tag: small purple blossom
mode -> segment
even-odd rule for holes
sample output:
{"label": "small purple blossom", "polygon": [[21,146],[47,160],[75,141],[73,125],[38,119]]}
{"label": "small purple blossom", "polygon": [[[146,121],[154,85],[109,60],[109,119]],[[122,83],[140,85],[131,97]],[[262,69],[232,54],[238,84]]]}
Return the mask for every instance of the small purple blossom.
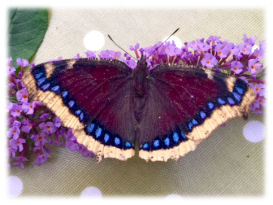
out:
{"label": "small purple blossom", "polygon": [[227,57],[230,52],[230,50],[231,50],[233,46],[232,44],[227,42],[223,42],[222,44],[217,44],[215,48],[216,51],[218,56],[221,58],[223,58]]}
{"label": "small purple blossom", "polygon": [[265,92],[264,94],[264,88],[265,90],[264,85],[265,84],[259,83],[256,84],[252,87],[256,94],[256,95],[260,96],[264,96]]}
{"label": "small purple blossom", "polygon": [[32,128],[32,125],[28,119],[23,119],[22,123],[23,125],[21,129],[22,129],[22,132],[29,133]]}
{"label": "small purple blossom", "polygon": [[232,55],[236,57],[237,57],[240,52],[240,50],[238,46],[236,45],[232,45],[232,48],[230,50],[230,55]]}
{"label": "small purple blossom", "polygon": [[9,75],[15,75],[16,70],[13,66],[9,66],[9,70],[8,71]]}
{"label": "small purple blossom", "polygon": [[11,139],[10,142],[10,147],[16,150],[18,149],[19,152],[22,152],[23,150],[23,144],[26,143],[26,140],[21,138],[16,138],[18,139]]}
{"label": "small purple blossom", "polygon": [[45,132],[45,133],[50,134],[54,133],[56,130],[55,126],[54,126],[53,122],[45,122],[47,123],[43,122],[39,124],[39,128]]}
{"label": "small purple blossom", "polygon": [[71,151],[78,151],[79,149],[79,144],[77,142],[76,138],[73,134],[72,130],[70,128],[66,134],[66,147]]}
{"label": "small purple blossom", "polygon": [[21,115],[22,109],[22,107],[18,104],[13,104],[12,108],[11,109],[10,113],[13,117],[17,117]]}
{"label": "small purple blossom", "polygon": [[244,67],[242,63],[239,61],[232,61],[231,64],[231,69],[235,74],[239,74],[243,71],[243,67]]}
{"label": "small purple blossom", "polygon": [[242,43],[243,44],[239,44],[239,49],[241,53],[245,55],[249,55],[250,54],[252,50],[252,46],[251,45]]}
{"label": "small purple blossom", "polygon": [[192,41],[188,44],[189,48],[193,49],[193,51],[197,51],[198,49],[198,42],[196,41]]}
{"label": "small purple blossom", "polygon": [[47,161],[48,159],[48,155],[44,153],[37,153],[37,156],[35,161],[35,165],[39,166],[40,165]]}
{"label": "small purple blossom", "polygon": [[255,43],[257,39],[257,37],[255,36],[250,37],[249,39],[245,33],[243,36],[243,42],[247,45],[251,46],[255,45]]}
{"label": "small purple blossom", "polygon": [[131,68],[134,69],[136,68],[137,64],[135,60],[130,58],[131,59],[127,59],[125,63]]}
{"label": "small purple blossom", "polygon": [[211,47],[206,43],[202,42],[200,42],[199,41],[198,46],[199,51],[203,52],[207,52]]}
{"label": "small purple blossom", "polygon": [[39,119],[43,121],[47,120],[51,115],[49,114],[51,113],[44,113],[40,115]]}
{"label": "small purple blossom", "polygon": [[19,58],[17,58],[16,62],[18,66],[20,66],[25,67],[29,65],[29,64],[28,60]]}
{"label": "small purple blossom", "polygon": [[36,147],[40,147],[45,145],[48,141],[46,138],[46,137],[44,133],[41,133],[37,134],[32,134],[30,138],[34,140],[34,143]]}
{"label": "small purple blossom", "polygon": [[167,55],[171,57],[174,56],[179,55],[181,52],[181,50],[174,45],[176,44],[174,44],[170,45],[168,48],[167,47],[165,51]]}
{"label": "small purple blossom", "polygon": [[34,113],[35,103],[33,102],[29,103],[26,103],[22,104],[22,108],[24,112],[28,115],[32,115]]}
{"label": "small purple blossom", "polygon": [[53,121],[55,127],[57,128],[61,127],[62,123],[60,119],[57,117],[55,117]]}
{"label": "small purple blossom", "polygon": [[96,58],[96,53],[92,51],[89,51],[85,52],[87,58]]}
{"label": "small purple blossom", "polygon": [[24,168],[24,164],[29,160],[24,156],[15,156],[14,158],[13,165],[21,168]]}
{"label": "small purple blossom", "polygon": [[208,53],[206,53],[201,61],[201,64],[205,67],[210,68],[214,67],[217,63],[218,62],[216,58],[214,58],[216,57]]}
{"label": "small purple blossom", "polygon": [[252,75],[256,75],[262,68],[262,64],[256,59],[250,59],[248,62],[248,70],[250,71]]}
{"label": "small purple blossom", "polygon": [[22,123],[21,122],[14,119],[14,120],[12,124],[13,128],[14,127],[20,128],[20,127]]}
{"label": "small purple blossom", "polygon": [[140,44],[138,43],[134,46],[130,45],[129,47],[131,51],[134,51],[139,49],[140,48]]}
{"label": "small purple blossom", "polygon": [[25,89],[22,89],[16,92],[16,94],[17,100],[23,103],[27,103],[28,101],[28,94],[27,89],[23,88]]}
{"label": "small purple blossom", "polygon": [[210,36],[207,40],[206,42],[209,44],[212,43],[213,45],[220,42],[220,37],[218,36]]}
{"label": "small purple blossom", "polygon": [[20,134],[20,128],[15,126],[15,127],[10,128],[9,131],[9,137],[13,139],[18,139]]}

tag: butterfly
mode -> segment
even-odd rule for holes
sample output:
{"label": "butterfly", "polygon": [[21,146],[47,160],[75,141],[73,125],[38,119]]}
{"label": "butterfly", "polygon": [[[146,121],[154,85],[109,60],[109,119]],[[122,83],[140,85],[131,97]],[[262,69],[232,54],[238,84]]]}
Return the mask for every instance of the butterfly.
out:
{"label": "butterfly", "polygon": [[85,146],[97,156],[99,160],[103,158],[114,158],[125,161],[135,155],[135,149],[139,148],[139,157],[147,161],[166,161],[170,159],[177,159],[194,150],[200,142],[208,137],[218,126],[235,117],[245,116],[249,111],[250,106],[255,100],[255,93],[244,81],[238,78],[208,69],[183,67],[179,65],[160,64],[149,70],[146,61],[146,57],[142,55],[134,70],[130,68],[124,63],[118,60],[84,58],[79,60],[71,59],[39,64],[24,74],[23,81],[33,99],[41,101],[60,118],[64,126],[72,129],[77,141]]}

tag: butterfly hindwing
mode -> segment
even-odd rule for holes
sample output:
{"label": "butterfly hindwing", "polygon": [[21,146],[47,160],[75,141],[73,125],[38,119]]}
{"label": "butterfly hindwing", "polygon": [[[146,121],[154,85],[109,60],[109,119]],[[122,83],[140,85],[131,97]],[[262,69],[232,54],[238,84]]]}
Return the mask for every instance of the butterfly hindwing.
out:
{"label": "butterfly hindwing", "polygon": [[[158,161],[165,161],[171,158],[176,159],[190,151],[194,150],[201,140],[207,138],[212,131],[221,124],[234,117],[241,116],[249,110],[249,107],[255,99],[255,95],[252,89],[248,87],[246,83],[239,79],[209,70],[206,71],[198,68],[184,68],[177,66],[161,65],[150,72],[149,91],[144,110],[143,118],[141,122],[141,131],[139,136],[140,146],[140,157],[147,160]],[[146,126],[148,122],[149,126]]]}
{"label": "butterfly hindwing", "polygon": [[80,143],[84,144],[91,151],[100,156],[117,158],[124,160],[134,155],[134,143],[135,139],[131,110],[131,81],[128,77],[132,71],[126,65],[119,61],[101,60],[81,59],[79,60],[65,60],[57,62],[41,64],[33,68],[31,72],[24,76],[24,81],[28,88],[31,95],[38,100],[42,101],[46,105],[60,118],[66,127],[72,128],[74,134]]}

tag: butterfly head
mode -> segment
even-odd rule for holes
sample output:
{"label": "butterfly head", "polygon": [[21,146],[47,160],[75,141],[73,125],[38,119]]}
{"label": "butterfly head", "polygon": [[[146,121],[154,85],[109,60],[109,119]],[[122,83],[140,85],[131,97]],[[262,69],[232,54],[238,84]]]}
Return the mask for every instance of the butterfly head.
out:
{"label": "butterfly head", "polygon": [[138,66],[142,66],[147,67],[146,56],[142,55],[141,54],[141,58],[138,60],[137,65]]}

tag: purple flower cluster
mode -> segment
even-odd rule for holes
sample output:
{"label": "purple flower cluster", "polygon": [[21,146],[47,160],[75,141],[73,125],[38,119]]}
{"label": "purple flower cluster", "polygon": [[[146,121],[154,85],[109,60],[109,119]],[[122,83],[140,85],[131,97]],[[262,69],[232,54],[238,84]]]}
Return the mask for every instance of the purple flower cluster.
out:
{"label": "purple flower cluster", "polygon": [[[153,46],[142,48],[137,44],[134,46],[130,46],[130,50],[134,52],[138,60],[142,54],[147,57],[147,62],[150,69],[152,69],[157,65],[161,63],[175,64],[179,64],[183,66],[200,67],[211,69],[241,78],[251,86],[257,94],[257,98],[251,108],[252,111],[257,114],[262,113],[264,106],[265,98],[264,93],[265,95],[264,81],[263,76],[264,72],[262,60],[264,59],[265,47],[265,41],[260,42],[259,45],[256,45],[257,38],[255,36],[251,37],[244,35],[241,43],[237,44],[227,41],[222,41],[219,36],[211,36],[207,39],[203,38],[189,42],[185,42],[182,48],[177,47],[174,42],[159,42]],[[124,62],[133,69],[136,67],[136,61],[127,54],[125,53],[123,58],[116,54],[118,52],[107,50],[100,53],[98,57],[110,59],[118,59]]]}
{"label": "purple flower cluster", "polygon": [[94,157],[93,153],[87,150],[84,146],[77,143],[76,139],[71,130],[63,127],[60,119],[48,110],[41,102],[35,101],[30,101],[27,90],[21,79],[25,70],[31,66],[27,60],[23,59],[17,59],[17,64],[19,67],[18,72],[12,65],[12,59],[8,58],[9,80],[9,97],[8,108],[9,112],[8,125],[8,151],[10,164],[23,168],[26,162],[30,161],[30,159],[34,154],[35,158],[34,165],[40,165],[47,161],[50,156],[50,149],[53,145],[58,146],[65,146],[72,151],[79,151],[83,156],[90,157]]}
{"label": "purple flower cluster", "polygon": [[[9,119],[8,123],[9,127],[8,136],[9,154],[10,164],[23,168],[25,163],[30,160],[30,156],[35,155],[34,165],[40,165],[47,161],[50,156],[50,147],[54,145],[57,146],[65,146],[72,151],[78,151],[84,156],[93,158],[94,154],[86,149],[83,145],[78,144],[76,139],[71,130],[63,127],[60,119],[48,110],[42,103],[35,101],[30,101],[27,90],[21,79],[25,70],[30,67],[35,66],[24,59],[17,59],[18,71],[12,65],[12,59],[8,58],[9,82],[9,100],[8,105],[9,115]],[[140,45],[130,46],[130,50],[134,52],[137,60],[142,55],[146,55],[148,65],[150,69],[161,63],[176,64],[193,67],[201,67],[211,69],[241,78],[253,88],[257,95],[256,100],[250,109],[256,113],[262,113],[265,100],[265,89],[263,76],[264,72],[262,61],[264,57],[265,47],[265,41],[260,42],[259,46],[256,45],[256,36],[248,38],[245,34],[241,43],[237,44],[227,41],[222,41],[220,37],[216,36],[211,36],[207,39],[204,38],[189,42],[185,42],[183,48],[178,48],[174,42],[158,42],[156,45],[140,49]],[[119,52],[108,50],[103,50],[98,55],[99,58],[112,59],[116,59],[125,63],[134,70],[137,64],[136,60],[126,53],[123,55]],[[97,58],[96,53],[92,51],[85,52],[87,58]],[[82,58],[78,53],[73,59],[77,59]],[[58,59],[52,61],[63,60],[60,56]]]}

